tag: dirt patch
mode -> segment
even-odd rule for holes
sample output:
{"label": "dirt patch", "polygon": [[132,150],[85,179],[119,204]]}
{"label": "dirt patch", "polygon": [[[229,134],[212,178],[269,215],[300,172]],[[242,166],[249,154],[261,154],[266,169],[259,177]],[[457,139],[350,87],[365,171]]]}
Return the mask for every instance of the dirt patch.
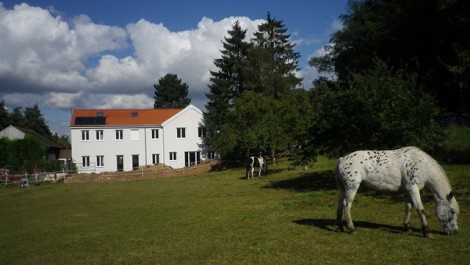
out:
{"label": "dirt patch", "polygon": [[146,179],[155,179],[181,176],[194,175],[211,171],[219,162],[215,160],[210,160],[194,166],[176,169],[163,165],[149,166],[126,172],[117,172],[93,173],[85,174],[87,173],[78,174],[74,174],[66,178],[66,183],[75,183],[98,182],[132,181]]}

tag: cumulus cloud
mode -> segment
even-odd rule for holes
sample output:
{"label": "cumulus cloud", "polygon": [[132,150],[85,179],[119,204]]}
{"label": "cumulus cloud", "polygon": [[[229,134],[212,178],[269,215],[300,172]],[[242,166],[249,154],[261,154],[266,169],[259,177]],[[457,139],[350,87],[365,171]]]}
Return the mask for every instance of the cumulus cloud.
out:
{"label": "cumulus cloud", "polygon": [[132,107],[153,107],[153,85],[167,73],[177,74],[183,82],[188,83],[193,103],[203,105],[203,96],[207,88],[214,59],[220,57],[221,41],[237,19],[243,28],[248,30],[247,36],[249,39],[263,20],[252,20],[246,17],[231,17],[218,21],[203,17],[195,29],[173,32],[162,24],[158,24],[142,19],[123,28],[95,23],[86,15],[79,15],[69,20],[65,20],[54,10],[35,7],[25,4],[19,4],[10,9],[0,6],[0,85],[0,96],[9,106],[29,106],[33,97],[35,102],[43,102],[47,108],[66,109],[88,107],[107,107],[111,108]]}

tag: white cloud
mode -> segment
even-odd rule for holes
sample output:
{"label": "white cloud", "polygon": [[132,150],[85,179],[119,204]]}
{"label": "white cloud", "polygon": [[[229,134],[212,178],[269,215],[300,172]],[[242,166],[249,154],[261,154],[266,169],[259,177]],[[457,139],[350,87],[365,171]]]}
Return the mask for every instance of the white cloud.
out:
{"label": "white cloud", "polygon": [[247,40],[250,40],[262,20],[252,20],[246,17],[230,17],[217,21],[204,17],[195,28],[176,32],[171,31],[162,24],[158,24],[142,19],[123,28],[95,23],[87,15],[79,15],[70,20],[64,20],[55,9],[34,7],[24,3],[9,9],[0,4],[0,100],[5,100],[6,105],[12,107],[19,106],[26,107],[35,104],[40,104],[51,110],[65,110],[75,108],[147,108],[153,106],[153,86],[160,78],[169,73],[176,74],[184,82],[188,84],[193,104],[203,108],[208,83],[214,59],[219,58],[223,38],[238,19],[242,29],[247,29]]}
{"label": "white cloud", "polygon": [[107,108],[111,109],[118,108],[153,108],[154,102],[153,98],[151,98],[147,95],[143,94],[131,95],[124,95],[123,94],[119,95],[105,96],[104,103],[100,108]]}

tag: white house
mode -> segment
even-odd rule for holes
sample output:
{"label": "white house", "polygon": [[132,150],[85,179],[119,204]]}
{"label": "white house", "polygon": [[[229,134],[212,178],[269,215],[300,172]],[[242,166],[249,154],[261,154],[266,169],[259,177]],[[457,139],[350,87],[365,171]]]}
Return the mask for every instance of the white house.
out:
{"label": "white house", "polygon": [[141,166],[152,165],[161,163],[174,168],[180,168],[200,163],[211,155],[204,148],[203,142],[206,132],[203,122],[203,112],[192,104],[183,109],[77,109],[73,111],[71,122],[71,134],[72,158],[76,164],[79,172],[99,172],[130,171]]}

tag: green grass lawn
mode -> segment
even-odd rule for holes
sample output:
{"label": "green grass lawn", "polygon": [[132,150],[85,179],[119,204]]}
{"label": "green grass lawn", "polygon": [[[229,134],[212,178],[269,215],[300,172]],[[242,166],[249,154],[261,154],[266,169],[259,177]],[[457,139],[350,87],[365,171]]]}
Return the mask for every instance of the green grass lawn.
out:
{"label": "green grass lawn", "polygon": [[434,201],[429,193],[423,194],[431,230],[435,231],[435,241],[421,237],[417,216],[414,212],[411,221],[415,231],[410,234],[401,234],[401,225],[404,212],[404,196],[378,194],[368,191],[359,192],[351,212],[358,231],[353,235],[335,232],[334,221],[336,212],[337,196],[333,175],[334,161],[320,159],[316,166],[310,170],[288,169],[286,161],[272,167],[270,176],[245,180],[243,168],[209,173],[195,176],[125,182],[45,185],[23,189],[16,186],[0,187],[0,264],[467,264],[470,259],[470,191],[470,165],[445,166],[460,205],[459,234],[455,236],[442,236],[440,225],[434,214]]}

